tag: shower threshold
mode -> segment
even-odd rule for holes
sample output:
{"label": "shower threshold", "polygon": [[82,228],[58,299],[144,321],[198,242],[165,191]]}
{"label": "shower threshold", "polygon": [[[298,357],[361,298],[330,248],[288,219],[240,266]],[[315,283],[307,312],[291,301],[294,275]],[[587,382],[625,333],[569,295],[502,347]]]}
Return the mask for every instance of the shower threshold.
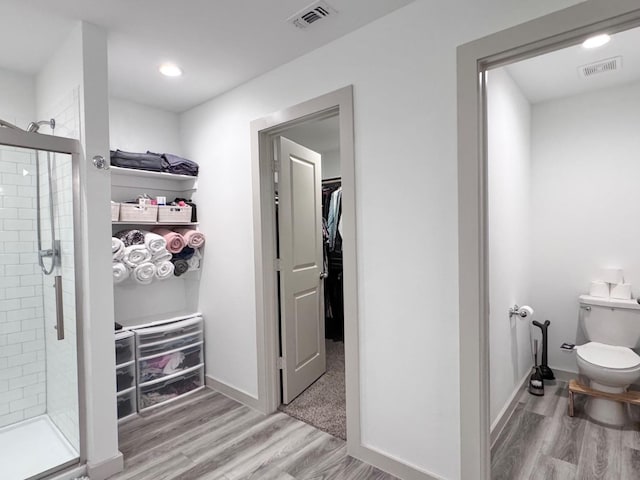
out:
{"label": "shower threshold", "polygon": [[79,458],[78,453],[67,440],[46,414],[0,428],[0,456],[10,460],[2,462],[2,469],[1,476],[3,480],[20,480],[41,478],[45,474],[51,473],[77,462]]}

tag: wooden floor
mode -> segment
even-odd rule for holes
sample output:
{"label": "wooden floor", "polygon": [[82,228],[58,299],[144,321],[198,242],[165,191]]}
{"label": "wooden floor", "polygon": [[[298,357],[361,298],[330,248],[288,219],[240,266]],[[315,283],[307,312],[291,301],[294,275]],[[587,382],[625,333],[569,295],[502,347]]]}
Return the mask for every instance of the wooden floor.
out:
{"label": "wooden floor", "polygon": [[545,381],[545,396],[536,397],[524,392],[514,413],[492,449],[492,480],[635,480],[640,479],[640,407],[631,407],[632,422],[623,428],[615,428],[599,425],[588,419],[584,412],[586,397],[576,396],[574,418],[567,416],[568,398],[567,384],[562,381],[550,386]]}
{"label": "wooden floor", "polygon": [[120,426],[120,449],[125,457],[125,470],[111,479],[116,480],[132,479],[139,480],[192,480],[196,479],[219,480],[308,480],[336,479],[345,480],[392,480],[396,478],[348,456],[345,442],[280,412],[269,416],[264,416],[212,390],[205,390],[176,405],[165,407],[143,418],[138,418]]}

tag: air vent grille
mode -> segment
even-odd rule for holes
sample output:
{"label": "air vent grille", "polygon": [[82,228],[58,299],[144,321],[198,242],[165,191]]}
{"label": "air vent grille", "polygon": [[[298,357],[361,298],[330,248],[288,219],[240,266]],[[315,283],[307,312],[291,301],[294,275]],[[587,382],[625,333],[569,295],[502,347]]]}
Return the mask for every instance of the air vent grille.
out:
{"label": "air vent grille", "polygon": [[287,19],[288,22],[301,29],[305,29],[316,22],[337,13],[337,11],[323,0],[320,0],[313,3]]}
{"label": "air vent grille", "polygon": [[593,63],[579,67],[578,68],[579,72],[582,77],[587,78],[595,76],[600,74],[613,72],[622,69],[622,56],[606,59]]}

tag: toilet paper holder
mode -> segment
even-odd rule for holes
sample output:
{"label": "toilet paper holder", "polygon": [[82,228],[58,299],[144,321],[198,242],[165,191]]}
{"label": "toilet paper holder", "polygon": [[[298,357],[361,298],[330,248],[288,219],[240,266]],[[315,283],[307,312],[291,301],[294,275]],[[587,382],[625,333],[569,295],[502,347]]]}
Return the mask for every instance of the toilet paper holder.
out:
{"label": "toilet paper holder", "polygon": [[533,315],[533,309],[530,307],[526,305],[522,306],[518,306],[516,303],[513,307],[509,308],[509,318],[510,318],[516,315],[522,318],[525,318],[531,315]]}

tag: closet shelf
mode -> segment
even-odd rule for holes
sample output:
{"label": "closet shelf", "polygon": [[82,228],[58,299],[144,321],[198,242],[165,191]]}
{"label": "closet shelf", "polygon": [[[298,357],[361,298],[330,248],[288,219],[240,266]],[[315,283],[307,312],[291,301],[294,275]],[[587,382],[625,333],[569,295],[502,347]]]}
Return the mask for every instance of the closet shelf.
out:
{"label": "closet shelf", "polygon": [[145,225],[168,226],[195,226],[199,225],[199,222],[152,222],[130,221],[112,221],[112,225]]}
{"label": "closet shelf", "polygon": [[133,176],[150,178],[183,181],[196,181],[198,177],[194,176],[174,174],[163,172],[157,172],[112,166],[110,169],[112,176],[117,176],[121,175],[129,177]]}

